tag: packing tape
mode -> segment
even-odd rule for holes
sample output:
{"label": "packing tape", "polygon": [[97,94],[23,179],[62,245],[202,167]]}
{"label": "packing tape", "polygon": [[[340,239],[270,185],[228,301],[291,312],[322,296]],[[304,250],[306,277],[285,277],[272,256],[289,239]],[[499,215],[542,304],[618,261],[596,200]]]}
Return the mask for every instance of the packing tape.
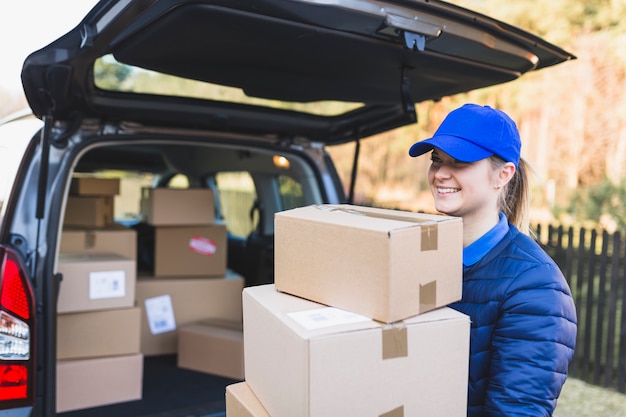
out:
{"label": "packing tape", "polygon": [[382,360],[408,356],[408,342],[407,329],[405,323],[401,321],[393,323],[385,324],[382,329]]}
{"label": "packing tape", "polygon": [[421,225],[421,251],[436,251],[438,248],[438,224],[430,224],[426,225]]}
{"label": "packing tape", "polygon": [[93,248],[96,244],[96,233],[92,231],[87,231],[85,234],[84,248],[89,249]]}
{"label": "packing tape", "polygon": [[436,232],[437,224],[431,220],[427,219],[421,219],[409,216],[395,215],[373,212],[364,211],[352,208],[346,208],[337,206],[329,205],[315,205],[315,207],[321,210],[330,212],[335,211],[356,215],[377,218],[415,223],[434,223],[430,226],[434,226]]}
{"label": "packing tape", "polygon": [[421,224],[421,232],[420,251],[434,251],[438,250],[438,225],[437,223],[427,219],[422,219],[406,216],[369,212],[351,208],[347,208],[329,205],[316,205],[315,207],[321,210],[330,212],[337,211],[355,215],[391,220],[408,222]]}
{"label": "packing tape", "polygon": [[419,306],[420,308],[420,313],[428,311],[433,309],[436,307],[437,293],[437,282],[438,281],[434,280],[430,282],[425,284],[420,284],[420,290],[419,294],[420,302]]}
{"label": "packing tape", "polygon": [[379,417],[404,417],[404,413],[403,406],[400,406],[390,411],[379,415]]}

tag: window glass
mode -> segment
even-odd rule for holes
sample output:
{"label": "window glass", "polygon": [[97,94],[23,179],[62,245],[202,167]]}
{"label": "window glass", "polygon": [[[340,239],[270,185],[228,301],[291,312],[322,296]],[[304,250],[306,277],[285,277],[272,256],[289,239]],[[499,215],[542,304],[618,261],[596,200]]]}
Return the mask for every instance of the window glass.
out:
{"label": "window glass", "polygon": [[184,189],[189,188],[189,180],[187,176],[182,174],[177,174],[169,180],[168,184],[168,188],[179,188]]}
{"label": "window glass", "polygon": [[297,102],[288,102],[247,96],[243,89],[178,77],[120,63],[111,55],[105,55],[94,62],[94,81],[97,88],[104,90],[130,93],[153,94],[167,96],[175,96],[214,100],[221,102],[239,103],[264,107],[297,111],[324,116],[334,116],[363,107],[362,103],[330,101],[320,101],[303,103]]}
{"label": "window glass", "polygon": [[256,191],[252,177],[248,172],[223,172],[216,175],[216,182],[219,199],[220,208],[227,227],[228,232],[236,236],[246,237],[255,229],[258,223],[258,212],[252,210],[257,197]]}
{"label": "window glass", "polygon": [[280,175],[277,177],[280,199],[281,197],[282,208],[285,210],[303,206],[305,204],[302,185],[291,177],[284,175]]}

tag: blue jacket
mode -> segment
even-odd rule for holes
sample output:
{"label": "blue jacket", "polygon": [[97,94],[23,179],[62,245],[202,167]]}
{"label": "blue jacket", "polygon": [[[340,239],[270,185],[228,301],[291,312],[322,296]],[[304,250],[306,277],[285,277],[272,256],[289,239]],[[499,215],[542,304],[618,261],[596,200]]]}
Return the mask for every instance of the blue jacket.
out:
{"label": "blue jacket", "polygon": [[471,326],[468,411],[469,417],[504,416],[551,416],[556,406],[556,401],[567,376],[568,367],[574,352],[577,328],[575,307],[569,287],[558,267],[534,240],[518,231],[514,226],[510,225],[509,231],[486,255],[475,264],[464,267],[462,300],[449,306],[470,316],[472,322]]}

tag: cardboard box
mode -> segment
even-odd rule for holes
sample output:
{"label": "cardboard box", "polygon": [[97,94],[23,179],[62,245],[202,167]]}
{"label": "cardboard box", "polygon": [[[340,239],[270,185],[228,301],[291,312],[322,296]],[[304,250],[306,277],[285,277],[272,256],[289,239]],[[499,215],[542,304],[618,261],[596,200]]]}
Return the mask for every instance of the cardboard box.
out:
{"label": "cardboard box", "polygon": [[121,309],[113,309],[97,311],[74,313],[57,314],[57,359],[73,359],[110,356],[135,354],[140,352],[141,309],[136,307]]}
{"label": "cardboard box", "polygon": [[[142,277],[138,280],[136,288],[137,303],[144,311],[142,319],[141,340],[141,351],[145,356],[177,353],[178,347],[178,328],[185,325],[205,319],[209,317],[238,321],[242,320],[241,294],[244,284],[244,279],[239,275],[228,271],[227,275],[220,277],[157,279],[151,277]],[[165,297],[170,300],[174,326],[172,330],[162,331],[155,331],[156,325],[163,321],[168,322],[164,318],[146,309],[146,302],[152,300],[159,299]]]}
{"label": "cardboard box", "polygon": [[141,206],[142,219],[149,224],[161,226],[170,225],[191,225],[212,224],[215,220],[215,205],[214,194],[211,189],[203,188],[177,189],[175,188],[146,188],[142,189]]}
{"label": "cardboard box", "polygon": [[393,322],[440,307],[459,300],[462,293],[462,218],[347,205],[315,205],[280,212],[275,215],[275,283],[277,290],[364,315],[388,323]]}
{"label": "cardboard box", "polygon": [[83,228],[64,228],[61,236],[60,253],[109,253],[116,254],[133,260],[137,260],[137,233],[134,229],[120,225],[114,225],[103,229]]}
{"label": "cardboard box", "polygon": [[243,326],[241,321],[210,318],[180,327],[178,339],[178,367],[226,377],[237,380],[244,380]]}
{"label": "cardboard box", "polygon": [[225,397],[226,401],[226,417],[270,417],[270,416],[254,394],[250,389],[247,383],[244,381],[226,386],[226,393]]}
{"label": "cardboard box", "polygon": [[446,306],[391,324],[384,324],[359,315],[279,292],[271,284],[245,288],[243,292],[245,374],[247,383],[272,417],[308,417],[351,416],[358,417],[399,416],[459,417],[467,415],[467,404],[470,318]]}
{"label": "cardboard box", "polygon": [[60,286],[57,307],[58,313],[87,311],[133,307],[135,300],[136,261],[113,254],[59,254],[57,269],[63,276]]}
{"label": "cardboard box", "polygon": [[222,276],[226,273],[227,257],[227,241],[226,226],[222,224],[213,224],[211,225],[177,226],[156,226],[155,231],[154,273],[156,277],[192,276]]}
{"label": "cardboard box", "polygon": [[67,360],[57,361],[56,387],[57,391],[56,404],[56,412],[63,412],[100,406],[141,399],[142,395],[143,367],[143,357],[139,354],[87,359]]}
{"label": "cardboard box", "polygon": [[90,227],[99,228],[106,227],[114,224],[114,198],[107,196],[90,197],[82,196],[68,196],[65,212],[64,226]]}
{"label": "cardboard box", "polygon": [[120,190],[120,179],[104,178],[82,177],[75,177],[71,179],[70,192],[71,195],[82,196],[114,196],[119,194]]}

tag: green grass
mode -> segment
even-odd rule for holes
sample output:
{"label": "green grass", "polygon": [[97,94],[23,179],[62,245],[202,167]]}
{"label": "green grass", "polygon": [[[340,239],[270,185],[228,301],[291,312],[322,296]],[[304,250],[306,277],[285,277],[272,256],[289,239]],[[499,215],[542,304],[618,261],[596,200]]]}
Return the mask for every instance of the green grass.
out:
{"label": "green grass", "polygon": [[557,404],[557,409],[555,410],[554,417],[626,417],[626,395],[615,391],[592,385],[573,378],[569,378],[564,386]]}

